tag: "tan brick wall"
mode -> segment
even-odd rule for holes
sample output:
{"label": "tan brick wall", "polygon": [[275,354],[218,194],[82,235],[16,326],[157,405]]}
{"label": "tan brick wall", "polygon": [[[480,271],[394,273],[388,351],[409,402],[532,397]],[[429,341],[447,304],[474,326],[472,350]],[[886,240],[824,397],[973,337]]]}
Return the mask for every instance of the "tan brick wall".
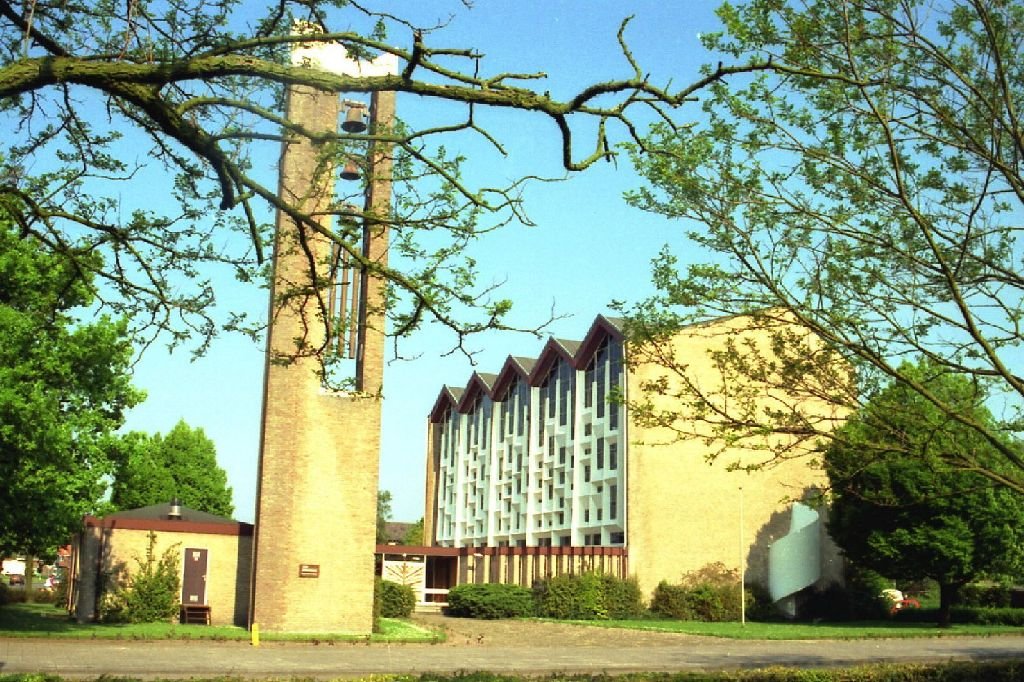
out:
{"label": "tan brick wall", "polygon": [[[746,463],[764,460],[765,453],[733,446],[711,464],[704,458],[712,448],[700,437],[664,445],[673,438],[666,430],[645,428],[631,421],[628,427],[627,487],[628,521],[627,538],[631,571],[635,574],[645,595],[649,596],[660,580],[677,581],[682,574],[718,561],[735,570],[745,561],[748,582],[767,583],[767,547],[778,537],[789,532],[789,498],[799,498],[806,489],[827,484],[823,471],[809,466],[809,458],[803,457],[752,473],[726,470],[728,464],[738,459]],[[727,338],[751,338],[764,342],[764,333],[748,331],[746,318],[731,318],[703,328],[689,329],[677,337],[674,344],[675,359],[684,364],[693,380],[711,390],[721,379],[707,357],[708,348],[721,348]],[[628,395],[632,401],[641,395],[640,383],[670,374],[654,363],[630,367]],[[838,556],[832,551],[826,571],[833,576],[842,575]],[[806,404],[809,410],[828,410],[823,404]],[[739,525],[742,486],[743,528]]]}
{"label": "tan brick wall", "polygon": [[[187,548],[206,549],[208,554],[206,600],[211,609],[212,624],[245,626],[247,621],[250,575],[251,537],[200,533],[176,533],[157,531],[154,552],[158,560],[168,548],[174,548],[178,555],[179,579],[183,570],[182,555]],[[102,552],[101,570],[109,575],[117,574],[126,580],[139,569],[139,560],[144,562],[149,544],[149,531],[90,527],[84,531],[77,577],[80,586],[75,616],[82,621],[93,619],[94,613],[97,558]]]}
{"label": "tan brick wall", "polygon": [[[369,633],[372,629],[373,561],[380,436],[380,391],[383,361],[382,289],[372,281],[365,290],[370,317],[359,363],[361,393],[341,394],[322,389],[315,358],[301,358],[287,365],[268,362],[258,494],[252,620],[268,631]],[[302,296],[283,301],[281,294],[298,285],[312,286],[306,255],[297,247],[299,230],[286,216],[279,216],[271,313],[273,321],[268,343],[270,357],[292,353],[298,337],[315,346],[322,342],[324,325],[315,299]],[[303,141],[288,145],[281,163],[281,195],[300,202],[308,212],[322,209],[330,199],[330,191],[314,181],[318,149]],[[325,92],[296,88],[289,95],[289,118],[316,130],[336,130],[338,98]],[[305,230],[305,237],[319,260],[325,258],[328,246],[313,231]],[[371,258],[386,264],[386,248],[375,242],[370,245]],[[318,565],[319,577],[300,577],[300,565]],[[379,208],[387,197],[381,193],[369,202]],[[376,236],[386,244],[386,230],[376,230]]]}

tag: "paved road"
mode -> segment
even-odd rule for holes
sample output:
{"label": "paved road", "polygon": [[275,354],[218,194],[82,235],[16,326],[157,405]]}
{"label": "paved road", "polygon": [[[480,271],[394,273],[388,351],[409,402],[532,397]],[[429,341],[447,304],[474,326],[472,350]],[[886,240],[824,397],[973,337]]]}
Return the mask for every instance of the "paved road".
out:
{"label": "paved road", "polygon": [[60,640],[0,639],[0,673],[46,672],[70,677],[129,676],[143,678],[210,676],[280,677],[295,676],[323,678],[366,675],[377,673],[415,673],[484,670],[500,673],[621,673],[633,671],[684,671],[775,666],[826,667],[878,662],[1024,658],[1024,637],[948,638],[898,640],[747,642],[684,635],[636,644],[563,646],[557,641],[541,646],[403,644],[399,645],[265,643],[257,649],[241,642]]}

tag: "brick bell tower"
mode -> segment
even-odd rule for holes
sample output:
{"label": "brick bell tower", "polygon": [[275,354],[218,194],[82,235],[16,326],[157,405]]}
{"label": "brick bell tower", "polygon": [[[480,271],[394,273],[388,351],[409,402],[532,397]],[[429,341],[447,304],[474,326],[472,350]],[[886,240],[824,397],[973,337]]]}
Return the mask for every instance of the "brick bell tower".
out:
{"label": "brick bell tower", "polygon": [[[277,216],[268,334],[255,529],[250,621],[265,631],[368,634],[372,629],[376,503],[378,484],[384,339],[384,284],[314,230],[280,211]],[[322,227],[332,229],[329,213],[338,169],[324,158],[322,145],[294,135],[283,143],[280,164],[279,195],[305,215],[317,216]],[[351,59],[340,44],[301,46],[292,55],[293,63],[351,76],[379,76],[396,73],[398,61],[389,54],[368,62]],[[340,108],[338,95],[302,86],[288,86],[285,118],[309,131],[338,132]],[[390,213],[391,151],[387,145],[369,143],[359,164],[367,174],[364,214],[384,216]],[[354,362],[354,391],[331,391],[323,385],[318,358],[308,350],[329,346]],[[362,256],[370,262],[387,263],[388,225],[368,220],[343,227],[362,230]],[[389,125],[394,115],[394,92],[375,93],[369,105],[369,134]]]}

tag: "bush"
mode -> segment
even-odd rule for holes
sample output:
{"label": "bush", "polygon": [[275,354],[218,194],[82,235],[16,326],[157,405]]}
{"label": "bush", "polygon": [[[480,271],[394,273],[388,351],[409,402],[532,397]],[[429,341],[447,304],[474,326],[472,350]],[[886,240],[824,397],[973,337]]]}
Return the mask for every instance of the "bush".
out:
{"label": "bush", "polygon": [[416,602],[415,593],[413,587],[382,579],[380,587],[380,616],[388,618],[404,618],[410,616],[413,611]]}
{"label": "bush", "polygon": [[[957,606],[951,609],[951,622],[957,624],[988,625],[1001,625],[1015,627],[1024,627],[1024,609],[1010,608],[990,608]],[[936,623],[938,619],[938,609],[929,608],[919,609],[902,609],[895,614],[894,618],[899,621],[921,623]]]}
{"label": "bush", "polygon": [[891,602],[883,595],[883,591],[892,587],[892,582],[874,571],[852,565],[847,568],[846,592],[849,609],[849,618],[856,620],[877,620],[889,617],[892,606]]}
{"label": "bush", "polygon": [[681,585],[673,585],[663,580],[658,585],[653,592],[650,608],[652,612],[664,617],[679,620],[694,620],[689,601],[689,590]]}
{"label": "bush", "polygon": [[58,607],[65,607],[68,601],[69,581],[66,575],[55,585],[52,591],[54,598],[54,605]]}
{"label": "bush", "polygon": [[447,614],[454,616],[487,619],[526,617],[533,615],[533,597],[529,589],[516,585],[491,583],[487,584],[464,584],[453,587],[449,592]]}
{"label": "bush", "polygon": [[755,584],[747,585],[746,592],[746,619],[752,621],[767,622],[780,620],[781,616],[778,610],[772,601],[769,590],[761,585]]}
{"label": "bush", "polygon": [[635,578],[622,579],[606,573],[602,578],[604,599],[609,619],[630,619],[642,616],[646,611],[641,591]]}
{"label": "bush", "polygon": [[984,585],[973,583],[962,587],[959,593],[959,601],[961,606],[970,607],[995,608],[1007,608],[1011,606],[1011,589],[1009,585],[997,584]]}
{"label": "bush", "polygon": [[129,576],[126,584],[116,580],[110,580],[100,602],[100,618],[108,622],[120,622],[143,623],[176,620],[179,614],[180,581],[179,576],[180,557],[176,545],[168,548],[158,559],[155,554],[156,534],[150,531],[145,560],[136,557],[137,570]]}
{"label": "bush", "polygon": [[854,598],[846,588],[837,583],[831,583],[823,589],[817,589],[813,586],[802,591],[798,595],[798,601],[797,616],[800,620],[838,622],[851,620],[854,606]]}
{"label": "bush", "polygon": [[578,620],[623,619],[634,618],[644,613],[642,596],[635,579],[624,579],[608,574],[588,572],[576,575],[563,575],[541,581],[534,585],[533,591],[537,614],[543,617]]}
{"label": "bush", "polygon": [[707,565],[696,571],[684,575],[680,585],[673,585],[663,582],[657,587],[652,598],[651,611],[664,617],[684,620],[695,620],[709,622],[740,620],[743,596],[739,583],[738,571],[727,569],[721,562]]}
{"label": "bush", "polygon": [[43,604],[58,604],[57,596],[53,590],[35,589],[33,591],[32,598],[33,602]]}

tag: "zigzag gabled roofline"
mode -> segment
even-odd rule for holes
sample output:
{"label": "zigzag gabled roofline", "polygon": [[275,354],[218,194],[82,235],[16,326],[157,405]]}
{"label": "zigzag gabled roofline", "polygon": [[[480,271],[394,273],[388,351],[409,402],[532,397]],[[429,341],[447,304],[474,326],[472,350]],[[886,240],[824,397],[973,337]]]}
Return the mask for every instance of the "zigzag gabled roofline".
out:
{"label": "zigzag gabled roofline", "polygon": [[448,404],[461,413],[468,412],[477,394],[486,395],[496,402],[507,390],[514,378],[519,378],[531,386],[537,386],[542,382],[556,357],[564,359],[575,369],[583,369],[599,346],[601,339],[609,337],[619,341],[624,340],[624,319],[598,315],[582,341],[548,338],[537,358],[508,355],[500,371],[496,374],[473,372],[464,388],[456,389],[444,386],[430,413],[431,422],[439,422],[443,407]]}

